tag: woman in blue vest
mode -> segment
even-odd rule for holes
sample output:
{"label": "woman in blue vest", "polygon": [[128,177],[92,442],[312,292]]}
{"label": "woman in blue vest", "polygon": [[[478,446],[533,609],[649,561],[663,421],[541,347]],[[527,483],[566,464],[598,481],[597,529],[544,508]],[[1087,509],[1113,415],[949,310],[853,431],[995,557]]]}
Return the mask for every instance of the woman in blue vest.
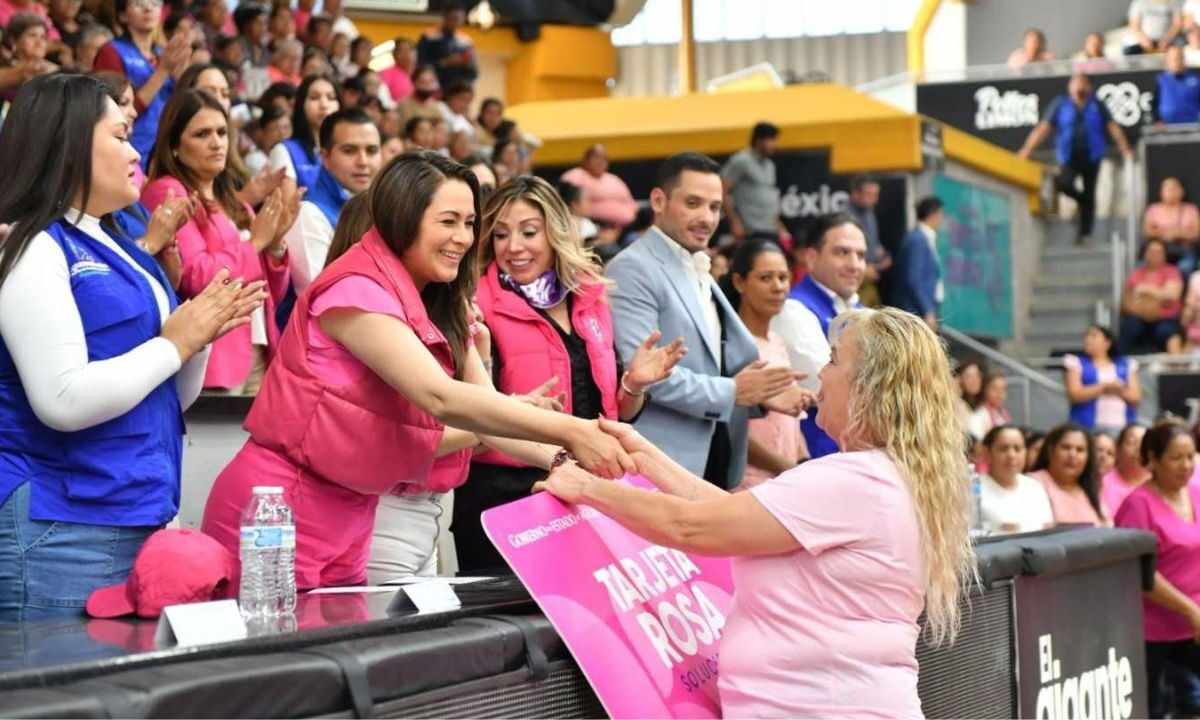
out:
{"label": "woman in blue vest", "polygon": [[272,148],[269,158],[271,167],[277,170],[284,167],[286,174],[284,186],[310,188],[315,186],[322,162],[318,151],[319,143],[319,130],[324,119],[338,110],[340,103],[336,80],[330,75],[308,75],[298,88],[292,118],[293,136]]}
{"label": "woman in blue vest", "polygon": [[102,226],[101,219],[137,200],[133,167],[140,158],[129,142],[130,125],[101,82],[82,75],[55,75],[32,80],[19,93],[0,134],[0,219],[13,227],[0,248],[0,623],[79,614],[92,590],[124,580],[143,541],[178,512],[184,410],[198,396],[212,339],[245,322],[264,298],[261,282],[243,287],[223,273],[195,299],[180,306],[154,260],[125,237]]}
{"label": "woman in blue vest", "polygon": [[[190,197],[177,197],[163,203],[153,214],[139,201],[114,213],[112,219],[116,227],[125,237],[134,241],[145,251],[156,259],[166,275],[172,289],[177,291],[181,280],[182,266],[175,240],[176,233],[192,217],[195,207]],[[102,71],[92,75],[105,85],[111,97],[117,104],[131,128],[138,117],[132,86],[127,78],[117,73]],[[141,191],[145,177],[139,165],[134,183]]]}
{"label": "woman in blue vest", "polygon": [[1090,325],[1084,334],[1082,355],[1064,355],[1065,382],[1070,408],[1070,420],[1088,429],[1118,432],[1127,425],[1137,422],[1136,408],[1142,398],[1137,374],[1138,362],[1131,358],[1114,356],[1115,338],[1108,329],[1097,325]]}
{"label": "woman in blue vest", "polygon": [[135,89],[135,100],[139,116],[132,127],[131,142],[143,159],[143,163],[147,162],[153,147],[162,109],[173,92],[175,80],[186,69],[191,53],[191,37],[189,33],[177,33],[163,48],[153,41],[160,34],[161,18],[161,0],[116,0],[117,17],[125,31],[125,35],[111,41],[101,48],[94,63],[94,69],[117,72],[127,77]]}

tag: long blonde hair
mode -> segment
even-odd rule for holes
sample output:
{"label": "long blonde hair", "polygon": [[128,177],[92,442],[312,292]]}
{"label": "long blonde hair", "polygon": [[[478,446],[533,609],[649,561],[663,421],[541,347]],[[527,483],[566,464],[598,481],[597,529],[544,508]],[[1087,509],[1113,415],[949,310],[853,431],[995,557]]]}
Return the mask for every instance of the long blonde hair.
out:
{"label": "long blonde hair", "polygon": [[496,259],[492,234],[499,219],[514,201],[524,201],[540,210],[544,218],[544,228],[549,244],[555,255],[555,269],[560,282],[571,292],[577,292],[585,285],[598,283],[608,285],[602,274],[602,265],[593,251],[584,245],[576,222],[569,209],[555,189],[546,181],[532,175],[523,175],[513,178],[496,189],[487,201],[482,214],[481,246],[479,256],[479,275],[485,274],[489,265]]}
{"label": "long blonde hair", "polygon": [[848,421],[843,435],[867,446],[884,448],[903,476],[914,503],[920,528],[924,566],[927,627],[933,644],[955,639],[960,623],[959,602],[968,582],[976,577],[974,556],[968,533],[967,518],[970,489],[955,406],[956,391],[944,345],[920,318],[896,309],[850,311],[837,316],[830,330],[831,344],[853,327],[858,353],[848,408]]}

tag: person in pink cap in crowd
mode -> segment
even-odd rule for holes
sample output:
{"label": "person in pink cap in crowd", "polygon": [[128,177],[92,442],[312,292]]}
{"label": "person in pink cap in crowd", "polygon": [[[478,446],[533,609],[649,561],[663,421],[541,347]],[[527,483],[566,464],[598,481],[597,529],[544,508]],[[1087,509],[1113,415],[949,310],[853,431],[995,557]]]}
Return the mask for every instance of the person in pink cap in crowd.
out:
{"label": "person in pink cap in crowd", "polygon": [[1041,483],[1049,497],[1056,524],[1087,524],[1104,527],[1110,523],[1100,503],[1098,483],[1095,470],[1096,463],[1094,443],[1091,434],[1077,423],[1069,422],[1052,429],[1047,435],[1034,465],[1034,469],[1029,475]]}
{"label": "person in pink cap in crowd", "polygon": [[[202,529],[233,551],[239,544],[239,517],[256,484],[282,486],[296,517],[296,572],[298,589],[361,584],[367,579],[367,562],[380,494],[400,495],[416,505],[463,484],[472,452],[482,444],[546,470],[574,455],[583,466],[613,478],[635,469],[626,451],[595,422],[544,410],[496,392],[472,339],[468,306],[474,292],[478,246],[479,184],[471,171],[438,153],[420,152],[399,156],[380,172],[367,193],[372,226],[360,240],[328,266],[299,297],[272,367],[244,424],[251,438],[217,478],[205,508]],[[414,545],[433,546],[437,522],[409,538]]]}
{"label": "person in pink cap in crowd", "polygon": [[1169,664],[1175,664],[1196,673],[1200,672],[1200,573],[1200,525],[1197,514],[1200,503],[1200,488],[1189,483],[1195,468],[1196,446],[1186,426],[1166,421],[1146,431],[1141,450],[1142,461],[1150,470],[1151,478],[1132,492],[1118,510],[1115,520],[1118,527],[1138,529],[1153,532],[1157,541],[1156,571],[1152,588],[1142,596],[1149,700],[1149,717],[1167,717],[1168,708],[1161,687]]}
{"label": "person in pink cap in crowd", "polygon": [[1114,517],[1127,496],[1150,478],[1150,472],[1141,461],[1141,446],[1146,430],[1145,426],[1135,423],[1122,428],[1116,439],[1116,461],[1112,468],[1101,476],[1100,497],[1101,505],[1107,517]]}
{"label": "person in pink cap in crowd", "polygon": [[959,624],[959,600],[974,564],[966,523],[969,489],[949,363],[939,339],[920,317],[892,309],[846,311],[832,321],[832,359],[820,372],[819,424],[840,449],[743,492],[729,493],[686,471],[628,426],[602,422],[632,454],[640,473],[660,488],[653,492],[599,479],[568,463],[539,485],[565,502],[587,504],[652,542],[700,555],[733,556],[734,594],[722,638],[718,677],[723,717],[922,717],[915,652],[923,610],[933,643],[953,638]]}

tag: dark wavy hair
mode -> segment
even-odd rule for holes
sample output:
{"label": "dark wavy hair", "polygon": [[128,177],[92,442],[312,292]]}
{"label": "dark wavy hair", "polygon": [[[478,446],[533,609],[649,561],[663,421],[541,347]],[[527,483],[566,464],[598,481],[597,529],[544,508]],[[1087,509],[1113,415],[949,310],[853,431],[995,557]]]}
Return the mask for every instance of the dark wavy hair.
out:
{"label": "dark wavy hair", "polygon": [[1096,476],[1096,456],[1094,440],[1090,432],[1079,424],[1072,422],[1068,422],[1052,428],[1047,434],[1034,465],[1033,470],[1048,470],[1050,457],[1053,450],[1066,435],[1073,433],[1079,433],[1084,436],[1087,448],[1087,461],[1078,482],[1083,489],[1090,503],[1100,517],[1104,517],[1099,498],[1098,478]]}
{"label": "dark wavy hair", "polygon": [[93,177],[92,156],[95,125],[104,117],[110,98],[107,86],[96,78],[75,74],[57,74],[37,77],[24,84],[17,93],[0,134],[0,165],[6,180],[0,184],[0,223],[11,224],[11,230],[0,246],[0,286],[7,277],[34,237],[64,216],[76,195],[82,198],[82,207],[87,207]]}
{"label": "dark wavy hair", "polygon": [[480,192],[477,177],[468,168],[441,154],[429,151],[418,151],[397,156],[385,166],[368,191],[371,220],[384,242],[397,257],[401,257],[419,238],[422,219],[438,190],[448,181],[464,182],[472,191],[476,222],[474,228],[472,244],[461,260],[457,276],[449,283],[429,282],[420,293],[428,316],[449,342],[454,361],[456,378],[461,380],[470,341],[467,308],[474,296],[478,275]]}

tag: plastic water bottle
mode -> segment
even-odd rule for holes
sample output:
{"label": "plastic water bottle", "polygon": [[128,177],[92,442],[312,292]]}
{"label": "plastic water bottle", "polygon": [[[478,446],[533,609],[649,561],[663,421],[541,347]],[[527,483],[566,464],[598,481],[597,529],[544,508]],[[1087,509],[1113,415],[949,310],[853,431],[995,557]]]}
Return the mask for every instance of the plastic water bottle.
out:
{"label": "plastic water bottle", "polygon": [[968,511],[969,515],[969,533],[971,537],[980,537],[986,534],[986,529],[984,524],[982,508],[982,480],[974,464],[968,465],[971,488],[971,504]]}
{"label": "plastic water bottle", "polygon": [[241,518],[240,543],[241,580],[239,602],[242,614],[248,618],[268,618],[293,612],[296,602],[295,573],[295,525],[291,508],[284,501],[282,487],[253,487],[253,495]]}

